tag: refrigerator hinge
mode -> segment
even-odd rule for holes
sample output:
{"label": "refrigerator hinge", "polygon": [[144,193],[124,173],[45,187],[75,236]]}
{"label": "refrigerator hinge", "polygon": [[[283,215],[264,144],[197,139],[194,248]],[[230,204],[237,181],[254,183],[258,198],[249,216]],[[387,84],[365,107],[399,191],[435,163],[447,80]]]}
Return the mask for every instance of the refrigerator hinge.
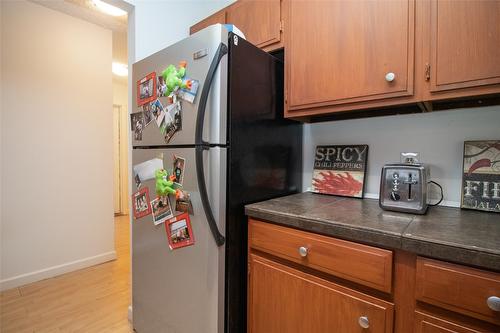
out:
{"label": "refrigerator hinge", "polygon": [[425,80],[428,81],[430,80],[430,65],[431,64],[427,63],[425,65]]}

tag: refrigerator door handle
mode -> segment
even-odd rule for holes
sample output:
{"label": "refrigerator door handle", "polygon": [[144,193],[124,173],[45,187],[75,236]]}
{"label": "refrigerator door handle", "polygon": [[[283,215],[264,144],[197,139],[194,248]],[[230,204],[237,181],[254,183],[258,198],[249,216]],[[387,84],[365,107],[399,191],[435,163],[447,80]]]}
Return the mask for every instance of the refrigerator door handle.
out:
{"label": "refrigerator door handle", "polygon": [[197,115],[195,135],[196,153],[196,168],[198,185],[201,199],[205,214],[212,234],[218,247],[225,244],[225,238],[220,232],[214,217],[210,204],[207,192],[204,172],[203,151],[209,149],[209,143],[203,141],[203,131],[206,106],[211,85],[215,75],[218,66],[223,56],[229,51],[225,44],[220,43],[215,55],[210,66],[205,80],[200,99]]}

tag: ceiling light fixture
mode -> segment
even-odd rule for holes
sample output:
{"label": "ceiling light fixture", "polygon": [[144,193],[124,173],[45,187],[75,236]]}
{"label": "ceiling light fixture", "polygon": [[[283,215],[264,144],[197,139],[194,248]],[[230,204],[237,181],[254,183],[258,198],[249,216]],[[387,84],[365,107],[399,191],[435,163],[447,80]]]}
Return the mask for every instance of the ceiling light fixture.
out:
{"label": "ceiling light fixture", "polygon": [[115,62],[113,62],[112,65],[112,72],[116,75],[121,76],[123,77],[128,76],[128,66],[124,64]]}
{"label": "ceiling light fixture", "polygon": [[127,14],[127,12],[121,9],[107,3],[101,0],[92,0],[93,5],[99,10],[104,13],[113,16],[122,16]]}

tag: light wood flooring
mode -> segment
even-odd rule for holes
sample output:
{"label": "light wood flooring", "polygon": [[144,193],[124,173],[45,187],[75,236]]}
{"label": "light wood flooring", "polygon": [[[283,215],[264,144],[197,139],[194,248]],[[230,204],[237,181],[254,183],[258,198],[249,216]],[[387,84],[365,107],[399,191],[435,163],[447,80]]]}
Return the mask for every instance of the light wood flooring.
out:
{"label": "light wood flooring", "polygon": [[127,318],[127,312],[130,301],[130,261],[129,238],[129,216],[115,217],[115,240],[118,259],[110,262],[66,274],[5,291],[0,294],[0,333],[49,332],[99,332],[128,333],[133,332]]}

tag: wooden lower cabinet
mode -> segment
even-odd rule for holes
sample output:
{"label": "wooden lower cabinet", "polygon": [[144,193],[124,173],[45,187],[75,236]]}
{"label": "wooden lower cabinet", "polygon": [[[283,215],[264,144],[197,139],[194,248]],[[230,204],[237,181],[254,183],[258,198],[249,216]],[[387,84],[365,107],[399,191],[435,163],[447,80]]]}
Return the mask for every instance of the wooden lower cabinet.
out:
{"label": "wooden lower cabinet", "polygon": [[248,333],[273,333],[277,332],[298,333],[312,333],[335,332],[349,333],[354,332],[388,333],[393,331],[393,304],[344,287],[265,258],[255,254],[249,254],[248,316]]}
{"label": "wooden lower cabinet", "polygon": [[415,333],[480,333],[493,333],[496,331],[485,329],[475,329],[456,322],[452,322],[416,311],[415,314]]}
{"label": "wooden lower cabinet", "polygon": [[416,291],[415,296],[417,300],[429,304],[474,318],[500,325],[500,311],[494,311],[488,305],[488,299],[491,297],[500,297],[500,274],[476,269],[426,258],[418,257],[416,267]]}
{"label": "wooden lower cabinet", "polygon": [[[500,333],[500,313],[497,309],[494,300],[500,297],[500,273],[465,266],[422,257],[409,252],[398,250],[391,251],[282,226],[249,218],[248,233],[248,320],[247,325],[249,333],[319,333],[328,332],[349,333],[353,332],[435,333]],[[373,283],[378,277],[389,275],[388,284],[383,288]],[[371,261],[371,266],[378,266],[378,270],[365,270]]]}

